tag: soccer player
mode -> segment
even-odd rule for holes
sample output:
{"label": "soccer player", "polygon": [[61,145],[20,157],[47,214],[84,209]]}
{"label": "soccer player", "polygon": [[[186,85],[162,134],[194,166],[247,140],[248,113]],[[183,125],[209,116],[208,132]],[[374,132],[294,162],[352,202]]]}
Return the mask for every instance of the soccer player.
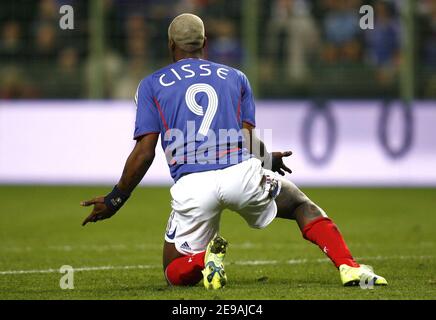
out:
{"label": "soccer player", "polygon": [[137,109],[134,137],[136,144],[127,160],[119,182],[108,195],[81,202],[82,206],[94,206],[91,214],[83,221],[83,225],[109,218],[120,209],[147,172],[155,156],[155,149],[159,136],[175,184],[171,187],[172,211],[168,222],[163,249],[163,268],[168,284],[187,286],[196,284],[203,279],[206,288],[218,289],[225,285],[227,280],[223,262],[228,245],[226,240],[218,235],[221,211],[226,208],[233,210],[242,216],[251,228],[265,228],[277,217],[296,221],[304,238],[316,244],[328,256],[339,271],[344,286],[356,285],[362,281],[372,281],[376,285],[386,285],[388,281],[374,273],[371,267],[358,264],[353,258],[338,228],[322,209],[312,201],[290,181],[281,177],[290,170],[284,163],[282,159],[291,155],[290,151],[268,153],[264,144],[255,135],[255,105],[249,82],[243,72],[203,59],[206,40],[203,21],[193,14],[182,14],[174,19],[168,28],[169,48],[174,63],[152,74],[140,82],[135,97]]}

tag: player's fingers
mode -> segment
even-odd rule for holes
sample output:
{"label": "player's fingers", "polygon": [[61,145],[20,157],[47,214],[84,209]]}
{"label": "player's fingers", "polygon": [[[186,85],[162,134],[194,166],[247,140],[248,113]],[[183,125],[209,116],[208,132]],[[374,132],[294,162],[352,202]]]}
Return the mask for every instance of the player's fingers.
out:
{"label": "player's fingers", "polygon": [[282,176],[286,175],[285,174],[283,170],[279,169],[276,171]]}
{"label": "player's fingers", "polygon": [[99,197],[100,198],[94,198],[90,200],[84,201],[83,201],[79,204],[82,206],[89,206],[93,205],[97,203],[104,203],[104,199]]}
{"label": "player's fingers", "polygon": [[292,155],[292,151],[284,151],[286,152],[282,152],[282,157],[288,157]]}
{"label": "player's fingers", "polygon": [[95,200],[97,199],[90,199],[92,200],[83,201],[79,204],[82,206],[90,206],[96,203]]}
{"label": "player's fingers", "polygon": [[84,226],[88,223],[91,222],[92,216],[92,214],[90,215],[86,218],[85,219],[82,223],[82,226]]}
{"label": "player's fingers", "polygon": [[292,170],[284,164],[283,163],[282,168],[283,170],[289,173],[292,173]]}
{"label": "player's fingers", "polygon": [[100,215],[93,212],[93,213],[88,216],[82,223],[82,226],[85,226],[87,223],[92,222],[96,222],[101,219],[101,216]]}

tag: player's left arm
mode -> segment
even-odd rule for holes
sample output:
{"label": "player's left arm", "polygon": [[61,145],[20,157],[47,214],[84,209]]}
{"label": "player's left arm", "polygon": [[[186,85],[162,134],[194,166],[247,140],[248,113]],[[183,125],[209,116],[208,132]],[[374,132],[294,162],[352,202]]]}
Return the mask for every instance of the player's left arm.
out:
{"label": "player's left arm", "polygon": [[285,157],[289,157],[292,153],[291,151],[279,152],[270,152],[269,154],[263,141],[257,137],[255,130],[255,105],[253,93],[249,82],[246,76],[241,72],[239,72],[241,87],[241,96],[240,105],[243,136],[244,136],[245,146],[249,151],[253,155],[263,162],[263,167],[278,173],[283,176],[285,172],[292,173],[292,171],[284,164],[283,159]]}
{"label": "player's left arm", "polygon": [[247,122],[243,122],[243,132],[245,144],[246,147],[252,155],[261,160],[263,163],[264,168],[268,168],[275,172],[278,172],[281,176],[285,175],[285,172],[292,173],[291,169],[286,166],[283,161],[283,158],[288,157],[292,155],[292,151],[277,152],[273,152],[269,153],[263,141],[257,137],[254,126]]}
{"label": "player's left arm", "polygon": [[82,223],[83,226],[90,222],[98,222],[96,221],[107,219],[113,216],[127,200],[134,189],[141,181],[151,165],[155,156],[155,150],[159,135],[157,132],[139,137],[133,150],[127,160],[121,177],[118,183],[114,188],[112,192],[105,196],[96,197],[88,201],[81,202],[81,205],[86,207],[94,205],[92,212]]}

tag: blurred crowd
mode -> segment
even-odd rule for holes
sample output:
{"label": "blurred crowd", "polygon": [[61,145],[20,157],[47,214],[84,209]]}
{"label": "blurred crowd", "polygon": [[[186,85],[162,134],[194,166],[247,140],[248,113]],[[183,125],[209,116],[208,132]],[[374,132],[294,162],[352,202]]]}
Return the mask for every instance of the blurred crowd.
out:
{"label": "blurred crowd", "polygon": [[[401,52],[404,31],[400,22],[400,0],[383,1],[337,0],[258,0],[259,23],[250,30],[258,35],[258,54],[261,62],[258,67],[259,96],[266,98],[283,98],[325,96],[371,97],[385,95],[398,95],[399,67],[402,61]],[[34,1],[16,0],[0,2],[0,99],[39,98],[75,99],[88,97],[92,71],[90,59],[90,16],[89,0],[42,0]],[[199,14],[205,22],[209,41],[207,49],[208,59],[239,68],[248,68],[241,27],[244,13],[243,0],[101,0],[104,4],[104,23],[103,98],[131,99],[141,78],[169,62],[167,47],[167,27],[173,17],[183,11]],[[436,0],[417,0],[414,32],[416,93],[419,97],[436,98]],[[375,30],[362,30],[359,26],[359,7],[364,4],[372,4],[375,11]],[[61,30],[59,26],[59,6],[69,4],[74,8],[75,30]]]}

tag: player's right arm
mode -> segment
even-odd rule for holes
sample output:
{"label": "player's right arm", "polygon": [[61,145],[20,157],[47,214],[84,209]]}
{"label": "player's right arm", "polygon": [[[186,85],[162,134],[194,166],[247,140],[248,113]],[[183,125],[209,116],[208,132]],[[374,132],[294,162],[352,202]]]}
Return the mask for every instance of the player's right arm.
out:
{"label": "player's right arm", "polygon": [[155,154],[155,149],[159,135],[157,134],[149,134],[139,138],[133,150],[129,156],[125,164],[122,176],[112,192],[106,196],[96,197],[90,200],[81,202],[81,206],[94,206],[91,213],[82,223],[83,226],[90,222],[95,222],[112,217],[120,208],[123,203],[117,203],[117,199],[120,198],[122,202],[125,202],[129,197],[131,193],[143,178],[154,160]]}
{"label": "player's right arm", "polygon": [[135,101],[137,108],[134,137],[136,141],[136,145],[126,161],[122,175],[118,183],[108,195],[94,198],[91,200],[82,202],[81,206],[94,206],[90,215],[83,221],[82,225],[86,225],[89,222],[95,222],[112,217],[122,206],[127,200],[134,189],[141,181],[151,165],[155,156],[155,150],[159,136],[160,130],[160,120],[154,105],[152,89],[149,83],[145,80],[140,83],[135,97]]}
{"label": "player's right arm", "polygon": [[123,173],[117,186],[123,192],[130,194],[143,178],[146,173],[151,165],[154,159],[155,155],[155,150],[159,136],[158,132],[139,137],[133,150],[129,156],[127,160],[124,168]]}

